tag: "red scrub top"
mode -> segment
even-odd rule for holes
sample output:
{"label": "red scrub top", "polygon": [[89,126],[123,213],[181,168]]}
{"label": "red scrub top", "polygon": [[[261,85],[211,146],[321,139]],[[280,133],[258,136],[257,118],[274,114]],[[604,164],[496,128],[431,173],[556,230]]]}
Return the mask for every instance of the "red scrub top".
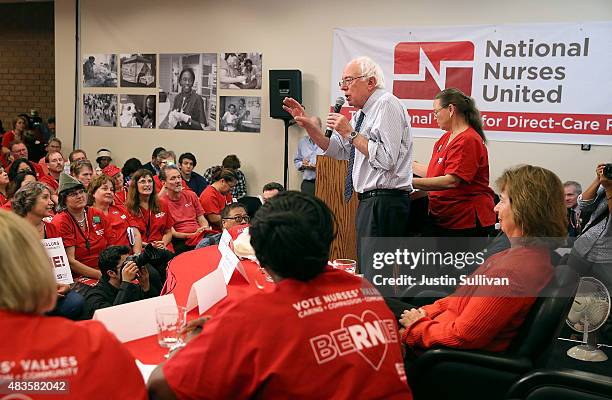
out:
{"label": "red scrub top", "polygon": [[343,271],[328,268],[325,272],[308,282],[286,279],[278,283],[272,292],[260,291],[230,300],[229,306],[209,320],[200,334],[164,364],[163,371],[167,382],[178,398],[198,398],[202,396],[213,399],[281,398],[344,399],[412,399],[411,392],[407,385],[399,339],[397,321],[377,291],[364,281]]}
{"label": "red scrub top", "polygon": [[[206,216],[210,214],[216,214],[220,215],[225,206],[230,204],[233,202],[233,198],[231,192],[225,195],[221,194],[217,189],[215,189],[211,184],[204,189],[199,198],[199,201],[204,211],[204,215]],[[214,228],[216,227],[210,226],[217,232],[221,232],[221,230]]]}
{"label": "red scrub top", "polygon": [[[65,247],[75,246],[75,258],[82,263],[93,268],[98,269],[98,259],[100,252],[110,245],[110,234],[111,228],[105,215],[100,211],[91,207],[87,207],[87,223],[85,227],[81,229],[77,223],[67,210],[63,211],[55,216],[52,222],[58,230],[62,238]],[[86,246],[89,241],[89,248]]]}
{"label": "red scrub top", "polygon": [[74,322],[64,318],[11,312],[0,310],[0,354],[2,354],[2,377],[11,379],[50,381],[54,380],[65,381],[69,384],[67,392],[31,394],[26,398],[45,399],[148,399],[143,379],[132,357],[112,333],[110,333],[99,321],[86,321]]}
{"label": "red scrub top", "polygon": [[127,229],[131,226],[129,222],[128,212],[123,206],[111,205],[106,216],[107,219],[110,226],[109,235],[109,246],[127,246],[131,248],[127,234]]}
{"label": "red scrub top", "polygon": [[429,212],[435,219],[438,226],[447,229],[467,229],[476,227],[476,217],[482,227],[494,225],[496,220],[494,210],[494,192],[489,186],[489,166],[487,149],[482,139],[474,129],[470,128],[456,136],[450,144],[447,143],[452,132],[446,132],[435,144],[427,172],[427,178],[442,176],[449,174],[455,175],[462,180],[456,188],[429,192]]}
{"label": "red scrub top", "polygon": [[140,208],[140,215],[135,215],[131,213],[128,214],[130,226],[136,227],[140,232],[143,242],[148,243],[162,240],[164,234],[174,225],[174,221],[169,213],[167,203],[164,201],[160,201],[160,210],[158,213],[154,213],[141,207]]}

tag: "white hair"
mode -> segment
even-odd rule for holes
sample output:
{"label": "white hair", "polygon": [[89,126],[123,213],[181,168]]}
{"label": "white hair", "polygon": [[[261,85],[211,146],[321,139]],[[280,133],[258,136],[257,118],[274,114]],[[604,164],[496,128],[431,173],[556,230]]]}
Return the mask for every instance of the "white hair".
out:
{"label": "white hair", "polygon": [[385,85],[385,81],[381,66],[369,57],[365,56],[361,56],[351,61],[359,65],[361,71],[361,75],[364,75],[365,78],[374,77],[376,80],[376,88],[384,89]]}

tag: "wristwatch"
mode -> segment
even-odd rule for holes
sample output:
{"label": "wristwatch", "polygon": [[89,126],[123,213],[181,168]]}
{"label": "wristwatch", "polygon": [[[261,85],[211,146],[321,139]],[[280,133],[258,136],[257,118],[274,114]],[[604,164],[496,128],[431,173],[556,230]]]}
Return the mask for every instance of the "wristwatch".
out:
{"label": "wristwatch", "polygon": [[349,142],[352,146],[354,139],[358,136],[358,132],[356,131],[352,131],[348,136]]}

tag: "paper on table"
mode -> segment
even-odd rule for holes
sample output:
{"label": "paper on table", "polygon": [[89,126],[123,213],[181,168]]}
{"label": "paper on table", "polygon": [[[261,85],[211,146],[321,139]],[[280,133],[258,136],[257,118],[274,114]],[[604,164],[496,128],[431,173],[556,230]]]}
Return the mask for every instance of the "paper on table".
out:
{"label": "paper on table", "polygon": [[153,365],[145,364],[136,359],[135,361],[138,368],[140,372],[143,377],[145,384],[148,380],[153,371],[157,366],[158,365]]}
{"label": "paper on table", "polygon": [[190,312],[197,304],[199,313],[202,314],[227,295],[227,288],[223,276],[223,272],[218,268],[194,283],[191,287],[186,308]]}
{"label": "paper on table", "polygon": [[176,301],[173,294],[166,295],[115,306],[105,308],[96,310],[92,319],[101,321],[108,330],[114,333],[120,341],[124,343],[133,340],[153,335],[157,333],[157,327],[155,310],[160,307],[169,306],[176,306]]}
{"label": "paper on table", "polygon": [[222,270],[224,279],[226,284],[229,283],[234,271],[239,263],[239,259],[232,251],[228,249],[228,251],[223,251],[221,254],[221,259],[217,268]]}
{"label": "paper on table", "polygon": [[231,251],[230,244],[232,242],[232,238],[228,230],[223,230],[223,232],[219,243],[218,248],[222,255],[226,251]]}

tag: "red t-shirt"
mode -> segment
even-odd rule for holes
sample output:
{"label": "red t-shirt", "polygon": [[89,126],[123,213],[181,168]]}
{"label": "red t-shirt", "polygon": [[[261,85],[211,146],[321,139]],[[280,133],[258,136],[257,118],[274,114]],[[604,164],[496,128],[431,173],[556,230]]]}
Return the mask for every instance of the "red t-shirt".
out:
{"label": "red t-shirt", "polygon": [[[368,283],[343,271],[328,269],[323,274],[308,282],[286,279],[277,284],[272,292],[258,292],[230,301],[230,305],[204,325],[203,332],[164,364],[163,371],[167,382],[178,398],[197,398],[226,399],[253,398],[388,399],[412,399],[411,392],[407,386],[396,321],[380,295]],[[363,384],[375,378],[376,384]]]}
{"label": "red t-shirt", "polygon": [[8,200],[8,198],[1,193],[0,194],[0,207],[4,205]]}
{"label": "red t-shirt", "polygon": [[141,207],[140,208],[140,215],[136,215],[131,213],[128,214],[130,226],[136,227],[140,232],[143,242],[148,243],[155,241],[161,241],[165,233],[172,228],[174,222],[168,210],[168,206],[166,201],[160,201],[160,210],[158,213],[154,213]]}
{"label": "red t-shirt", "polygon": [[[65,247],[70,247],[75,246],[75,258],[82,263],[90,267],[98,269],[98,259],[100,252],[110,245],[110,234],[111,228],[105,215],[100,211],[91,207],[87,207],[87,223],[85,227],[81,229],[67,210],[55,215],[52,222],[58,230],[62,238]],[[89,248],[87,248],[87,241],[89,241]]]}
{"label": "red t-shirt", "polygon": [[123,206],[111,205],[106,216],[110,228],[108,238],[109,236],[109,246],[127,246],[131,248],[127,234],[127,230],[130,226],[129,221],[128,212]]}
{"label": "red t-shirt", "polygon": [[174,221],[173,227],[177,232],[186,233],[193,233],[200,227],[196,219],[204,213],[196,195],[193,191],[185,190],[181,190],[179,199],[176,201],[171,200],[167,195],[160,196],[160,200],[167,203],[169,213]]}
{"label": "red t-shirt", "polygon": [[49,175],[44,175],[41,179],[40,177],[40,182],[46,184],[51,190],[52,188],[52,193],[56,193],[58,188],[59,188],[59,183],[53,176]]}
{"label": "red t-shirt", "polygon": [[0,309],[0,354],[2,354],[2,368],[0,378],[44,381],[53,380],[68,381],[68,392],[53,394],[28,395],[32,398],[51,399],[148,399],[143,379],[132,357],[116,338],[99,321],[88,321],[74,322],[64,318],[10,312]]}
{"label": "red t-shirt", "polygon": [[[204,211],[204,215],[215,214],[220,215],[222,210],[228,205],[232,203],[233,199],[231,192],[225,195],[222,194],[216,189],[211,185],[208,185],[201,194],[199,198],[200,203],[202,206]],[[216,228],[211,225],[214,231],[221,232],[221,230]]]}
{"label": "red t-shirt", "polygon": [[500,352],[506,350],[515,336],[536,299],[536,295],[548,284],[553,273],[549,249],[529,247],[520,247],[509,249],[493,255],[474,272],[472,276],[484,275],[489,278],[509,278],[509,285],[499,287],[476,285],[459,287],[455,293],[423,307],[428,315],[408,327],[402,336],[402,341],[411,346],[426,348],[437,346],[444,346],[465,349],[476,349],[494,352]]}
{"label": "red t-shirt", "polygon": [[494,225],[496,220],[494,209],[494,192],[489,186],[489,166],[487,149],[482,139],[474,129],[469,128],[453,139],[449,146],[447,142],[452,132],[446,132],[435,144],[427,172],[427,177],[436,177],[450,174],[455,175],[462,180],[456,188],[429,192],[429,212],[435,219],[438,226],[448,229],[466,229],[475,227],[477,217],[482,227]]}
{"label": "red t-shirt", "polygon": [[10,148],[9,147],[10,143],[14,140],[15,136],[15,134],[14,130],[12,130],[4,133],[4,134],[2,137],[2,147]]}

